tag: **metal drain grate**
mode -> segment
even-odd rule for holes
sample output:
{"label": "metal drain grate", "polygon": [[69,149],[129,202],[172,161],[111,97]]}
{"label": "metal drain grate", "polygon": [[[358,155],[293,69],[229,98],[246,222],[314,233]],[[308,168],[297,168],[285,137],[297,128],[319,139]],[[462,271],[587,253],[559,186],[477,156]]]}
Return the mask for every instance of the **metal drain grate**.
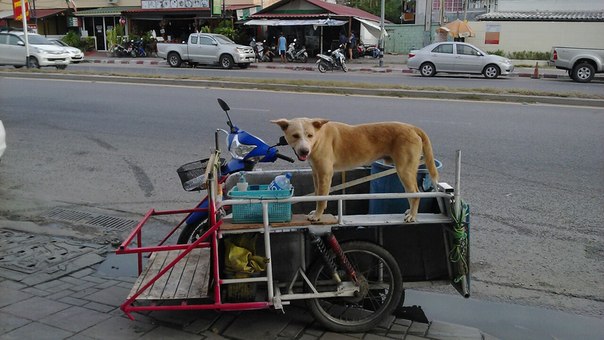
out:
{"label": "metal drain grate", "polygon": [[137,225],[138,221],[100,214],[60,208],[53,208],[53,209],[39,215],[40,217],[48,219],[79,223],[80,223],[96,227],[100,227],[113,230],[125,231],[129,231]]}

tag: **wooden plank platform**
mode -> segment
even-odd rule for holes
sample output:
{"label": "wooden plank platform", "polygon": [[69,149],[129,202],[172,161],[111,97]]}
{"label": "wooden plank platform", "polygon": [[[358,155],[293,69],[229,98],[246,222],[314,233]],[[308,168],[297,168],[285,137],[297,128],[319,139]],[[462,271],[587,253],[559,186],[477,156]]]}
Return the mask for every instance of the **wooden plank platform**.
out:
{"label": "wooden plank platform", "polygon": [[[198,248],[193,250],[170,269],[137,298],[137,300],[161,300],[194,299],[208,297],[208,291],[210,272],[210,248]],[[164,251],[153,253],[146,268],[137,279],[128,297],[132,297],[138,290],[146,284],[164,268],[178,256],[184,250],[177,250],[173,251]]]}
{"label": "wooden plank platform", "polygon": [[[308,226],[317,225],[328,225],[337,224],[337,219],[334,215],[328,214],[323,215],[322,220],[318,222],[311,222],[308,220],[306,215],[300,214],[292,214],[292,220],[288,222],[270,222],[271,227],[275,228],[292,227]],[[233,223],[232,219],[227,217],[223,219],[223,223],[220,228],[223,230],[238,230],[255,229],[262,228],[263,224],[262,222],[256,223]]]}

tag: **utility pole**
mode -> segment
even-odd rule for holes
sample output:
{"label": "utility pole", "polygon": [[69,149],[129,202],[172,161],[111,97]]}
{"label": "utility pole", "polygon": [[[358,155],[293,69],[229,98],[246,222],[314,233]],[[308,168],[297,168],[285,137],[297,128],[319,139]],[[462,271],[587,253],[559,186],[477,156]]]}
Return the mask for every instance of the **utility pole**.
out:
{"label": "utility pole", "polygon": [[381,5],[380,26],[380,30],[379,47],[380,51],[379,58],[379,67],[383,67],[384,66],[383,62],[384,44],[385,28],[384,24],[385,18],[385,0],[381,0]]}

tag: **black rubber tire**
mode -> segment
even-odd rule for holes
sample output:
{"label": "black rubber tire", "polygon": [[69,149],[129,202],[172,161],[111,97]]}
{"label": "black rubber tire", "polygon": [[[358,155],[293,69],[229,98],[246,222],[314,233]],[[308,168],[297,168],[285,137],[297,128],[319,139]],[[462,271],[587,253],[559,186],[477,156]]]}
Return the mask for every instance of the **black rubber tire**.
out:
{"label": "black rubber tire", "polygon": [[287,53],[286,54],[286,60],[289,62],[293,62],[293,58]]}
{"label": "black rubber tire", "polygon": [[65,70],[67,67],[67,65],[59,65],[55,67],[57,68],[55,69],[60,70]]}
{"label": "black rubber tire", "polygon": [[[386,317],[390,315],[399,305],[404,292],[401,272],[398,263],[391,254],[382,247],[373,243],[362,241],[352,241],[341,244],[341,247],[360,278],[369,279],[366,292],[363,297],[310,299],[306,301],[307,306],[314,318],[326,328],[331,331],[338,332],[364,332],[374,328]],[[324,271],[325,265],[321,259],[313,264],[308,272],[308,278],[320,293],[322,287],[327,291],[333,291],[335,283],[325,288],[325,283],[333,282],[328,271]],[[378,284],[378,289],[371,289],[372,283],[379,278],[377,270],[381,265],[384,280]],[[337,269],[343,281],[348,280],[344,269]],[[347,316],[359,317],[359,320],[347,320]],[[341,306],[345,306],[344,313],[340,314]],[[320,287],[316,282],[323,282]],[[389,288],[383,288],[386,283]]]}
{"label": "black rubber tire", "polygon": [[307,63],[308,59],[309,58],[305,55],[302,55],[300,58],[300,62],[305,63]]}
{"label": "black rubber tire", "polygon": [[172,52],[168,54],[167,59],[168,64],[172,67],[180,67],[182,63],[182,60],[179,54],[175,52]]}
{"label": "black rubber tire", "polygon": [[329,66],[324,61],[320,61],[318,64],[318,69],[321,73],[325,73],[329,68]]}
{"label": "black rubber tire", "polygon": [[177,244],[188,244],[193,242],[204,232],[208,229],[208,221],[207,219],[197,224],[186,224],[178,237]]}
{"label": "black rubber tire", "polygon": [[435,65],[429,62],[427,62],[421,65],[419,70],[421,75],[424,77],[431,77],[435,75],[436,74],[436,70]]}
{"label": "black rubber tire", "polygon": [[232,68],[234,64],[234,60],[233,59],[230,55],[226,54],[220,57],[220,65],[225,69],[230,69]]}
{"label": "black rubber tire", "polygon": [[36,57],[30,56],[28,62],[28,68],[35,68],[39,69],[40,67],[39,62]]}
{"label": "black rubber tire", "polygon": [[342,65],[341,67],[344,72],[348,72],[348,69],[347,65],[345,61],[342,61]]}
{"label": "black rubber tire", "polygon": [[500,74],[500,70],[498,66],[492,64],[488,64],[483,70],[483,74],[486,79],[496,79]]}
{"label": "black rubber tire", "polygon": [[571,77],[574,81],[582,83],[588,83],[593,79],[595,74],[595,70],[594,66],[589,63],[585,62],[581,62],[574,67],[572,71],[572,75]]}
{"label": "black rubber tire", "polygon": [[245,69],[249,68],[250,64],[248,63],[240,63],[242,64],[238,64],[238,67],[241,69]]}

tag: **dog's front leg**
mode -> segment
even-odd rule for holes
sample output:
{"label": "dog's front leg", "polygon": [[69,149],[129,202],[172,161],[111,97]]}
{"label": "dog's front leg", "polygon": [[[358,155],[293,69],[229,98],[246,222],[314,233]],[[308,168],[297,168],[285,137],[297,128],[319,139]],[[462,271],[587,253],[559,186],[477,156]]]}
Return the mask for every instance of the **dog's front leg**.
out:
{"label": "dog's front leg", "polygon": [[[328,195],[333,175],[333,167],[321,167],[313,167],[313,177],[315,189],[315,195],[324,196]],[[327,201],[316,201],[316,209],[307,216],[310,221],[320,221],[321,218],[325,210],[327,205]]]}

